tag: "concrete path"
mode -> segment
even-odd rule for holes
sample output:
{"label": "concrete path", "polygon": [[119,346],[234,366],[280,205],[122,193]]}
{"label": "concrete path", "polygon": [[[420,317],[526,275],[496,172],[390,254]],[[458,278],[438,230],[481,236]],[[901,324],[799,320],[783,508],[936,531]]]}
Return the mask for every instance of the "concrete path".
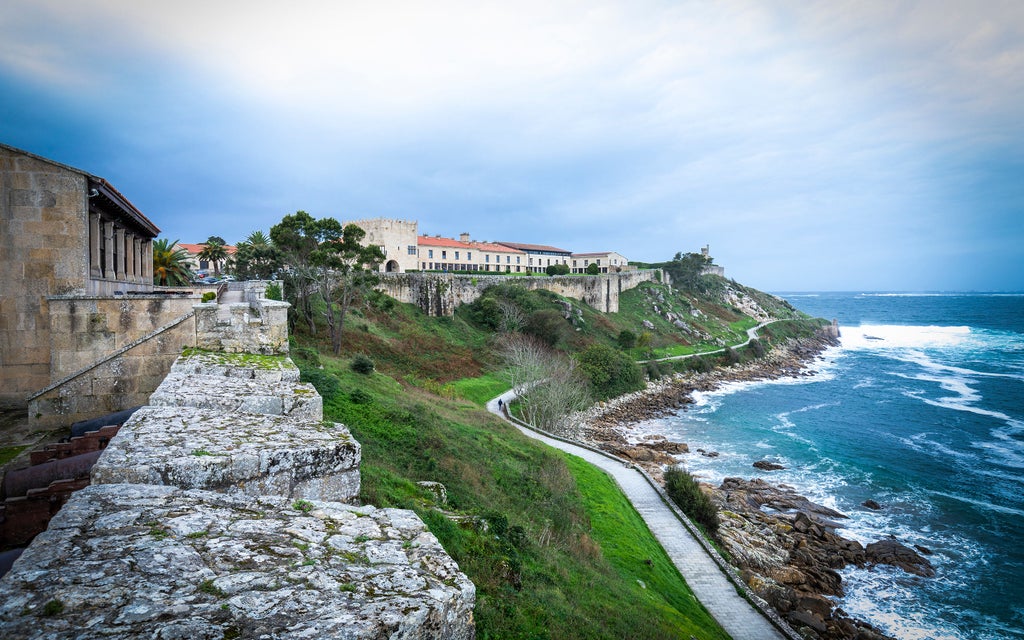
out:
{"label": "concrete path", "polygon": [[[769,620],[738,594],[736,588],[640,472],[618,460],[584,447],[550,437],[513,422],[524,434],[587,461],[608,473],[618,484],[672,560],[698,599],[734,640],[784,640],[786,636],[782,635]],[[504,393],[487,404],[488,410],[503,417],[498,408],[499,397],[506,404],[515,398],[515,390]]]}

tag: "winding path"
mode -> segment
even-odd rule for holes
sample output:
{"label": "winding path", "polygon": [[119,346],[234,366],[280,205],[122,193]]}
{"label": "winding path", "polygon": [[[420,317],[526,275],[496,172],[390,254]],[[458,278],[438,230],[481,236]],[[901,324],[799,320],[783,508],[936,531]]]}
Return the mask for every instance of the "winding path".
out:
{"label": "winding path", "polygon": [[[699,534],[675,505],[670,502],[662,489],[642,470],[628,462],[596,449],[543,432],[505,414],[500,408],[516,398],[517,390],[510,390],[488,402],[487,410],[514,424],[525,435],[587,461],[609,474],[625,494],[682,575],[699,601],[734,640],[782,640],[799,637],[772,612],[755,606],[741,596],[738,589],[745,589],[738,577],[728,575],[730,570],[714,550],[698,539]],[[778,320],[772,320],[747,330],[748,340],[732,347],[744,346],[757,337],[758,329]],[[663,360],[681,359],[725,351],[724,347],[715,351],[658,359]]]}

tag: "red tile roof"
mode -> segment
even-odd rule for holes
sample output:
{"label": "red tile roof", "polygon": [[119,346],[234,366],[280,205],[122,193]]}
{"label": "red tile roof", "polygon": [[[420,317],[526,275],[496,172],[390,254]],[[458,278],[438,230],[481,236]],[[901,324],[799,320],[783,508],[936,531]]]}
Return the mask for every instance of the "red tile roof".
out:
{"label": "red tile roof", "polygon": [[457,248],[489,252],[500,252],[518,254],[523,252],[516,249],[505,246],[499,244],[473,241],[465,242],[449,238],[430,236],[418,236],[417,243],[421,246],[438,247]]}
{"label": "red tile roof", "polygon": [[542,245],[522,243],[508,242],[500,241],[499,244],[509,247],[526,251],[538,251],[548,253],[558,253],[569,254],[572,253],[568,250],[546,245]]}
{"label": "red tile roof", "polygon": [[[176,246],[184,249],[190,253],[190,254],[197,255],[203,251],[207,243],[196,244],[184,243],[179,242]],[[230,245],[223,245],[228,255],[232,255],[236,253],[237,247]]]}

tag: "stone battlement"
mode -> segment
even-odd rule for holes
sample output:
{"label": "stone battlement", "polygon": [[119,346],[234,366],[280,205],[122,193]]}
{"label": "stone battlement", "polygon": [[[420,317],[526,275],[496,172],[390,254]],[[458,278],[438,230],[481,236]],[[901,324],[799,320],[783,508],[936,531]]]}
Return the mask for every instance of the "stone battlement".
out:
{"label": "stone battlement", "polygon": [[473,639],[475,588],[413,511],[348,504],[358,500],[360,448],[344,425],[322,420],[322,399],[311,386],[298,381],[298,370],[287,357],[190,350],[178,359],[148,405],[137,410],[121,427],[92,469],[92,485],[74,493],[0,582],[0,638],[221,638],[225,637]]}

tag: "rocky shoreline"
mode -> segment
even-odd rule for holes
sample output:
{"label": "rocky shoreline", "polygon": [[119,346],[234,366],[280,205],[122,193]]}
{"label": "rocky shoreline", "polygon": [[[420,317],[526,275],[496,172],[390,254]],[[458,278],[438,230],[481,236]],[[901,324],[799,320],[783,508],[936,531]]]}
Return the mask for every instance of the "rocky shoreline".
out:
{"label": "rocky shoreline", "polygon": [[[861,567],[893,565],[914,576],[930,577],[935,574],[924,547],[912,549],[888,536],[866,546],[838,534],[846,515],[810,501],[785,485],[775,485],[760,479],[726,478],[720,486],[701,485],[719,509],[719,541],[748,587],[778,612],[801,637],[826,640],[885,640],[889,638],[878,629],[845,613],[832,599],[844,595],[839,570],[850,565]],[[794,340],[775,348],[765,357],[752,363],[696,374],[680,375],[650,384],[646,390],[616,398],[579,415],[571,428],[575,438],[637,464],[661,482],[664,466],[678,463],[684,455],[717,456],[713,451],[690,452],[686,444],[655,436],[638,441],[630,436],[630,427],[641,421],[670,414],[693,402],[692,394],[697,391],[711,391],[726,383],[811,375],[809,368],[828,347],[839,344],[834,336],[824,331],[813,339]],[[766,472],[781,466],[762,460],[754,465]],[[867,501],[865,508],[880,508],[879,504]]]}

